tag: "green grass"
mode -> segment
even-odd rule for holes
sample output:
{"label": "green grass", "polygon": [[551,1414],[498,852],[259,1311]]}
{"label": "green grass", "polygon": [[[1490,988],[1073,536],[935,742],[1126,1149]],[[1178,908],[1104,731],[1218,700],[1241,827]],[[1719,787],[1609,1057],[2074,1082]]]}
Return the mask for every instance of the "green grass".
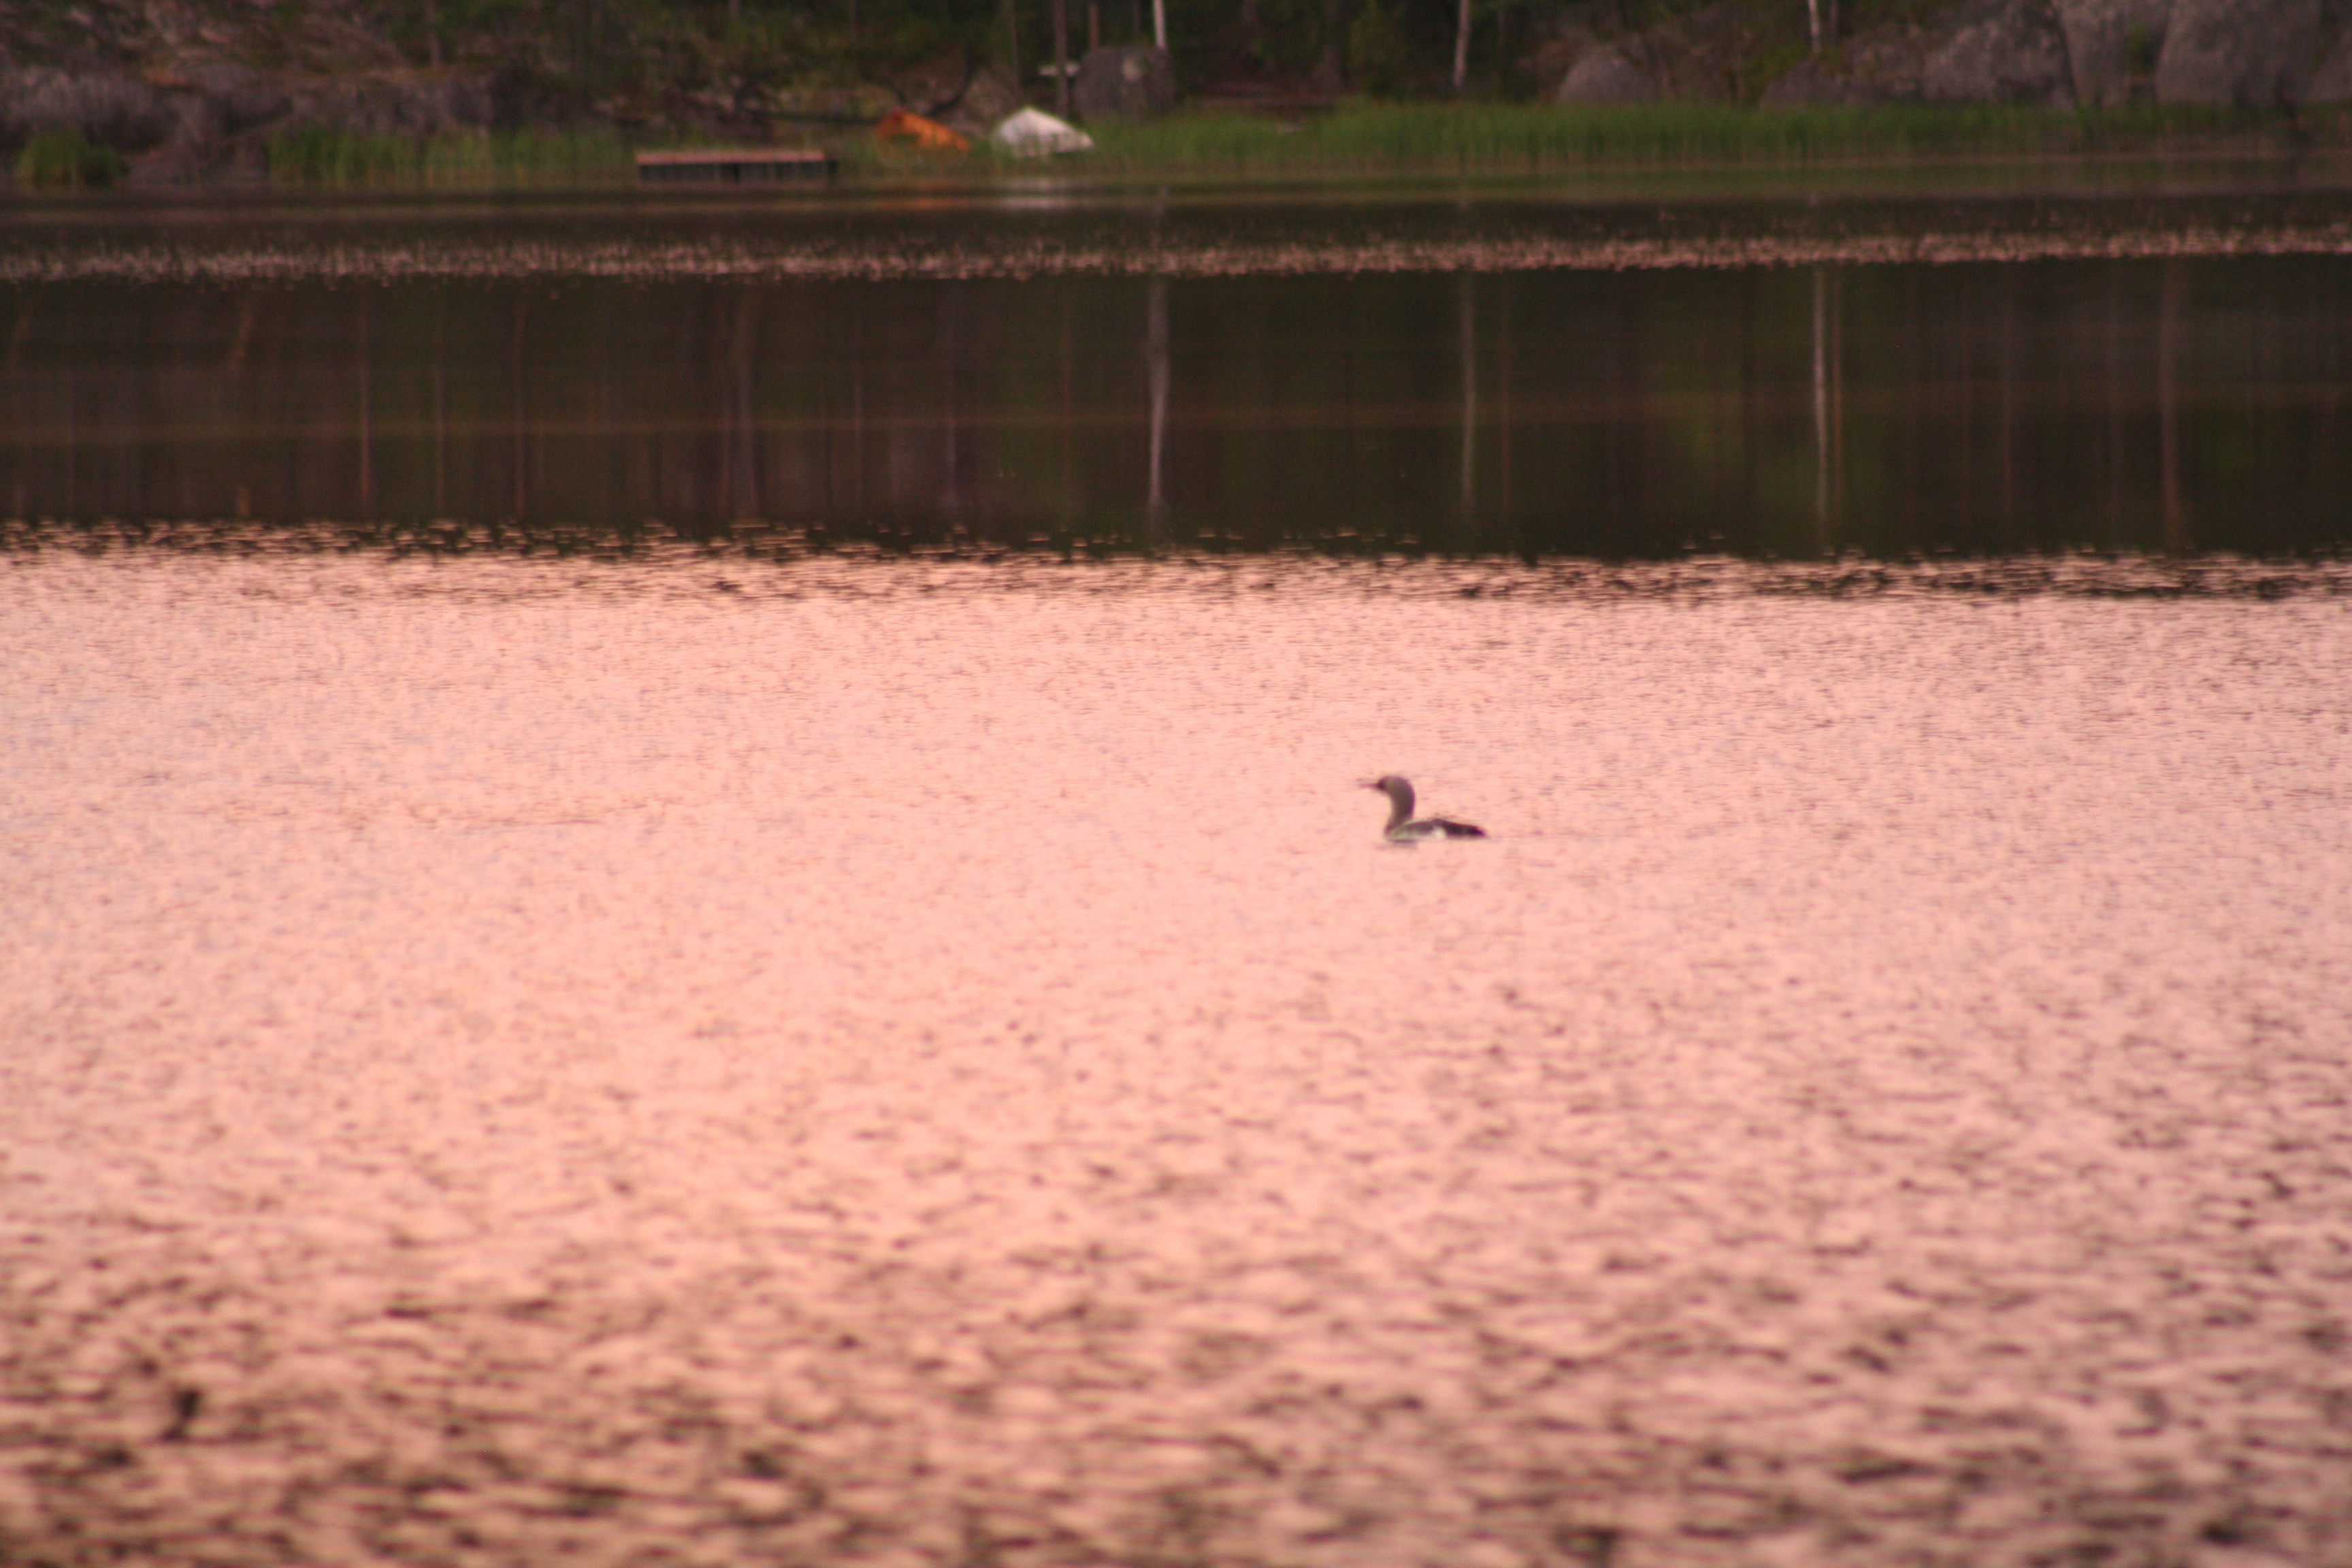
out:
{"label": "green grass", "polygon": [[635,177],[630,149],[616,132],[602,130],[562,132],[451,132],[426,138],[358,135],[312,127],[273,140],[267,150],[271,183],[289,186],[449,189],[590,185],[626,183]]}
{"label": "green grass", "polygon": [[[2352,113],[2307,112],[2298,128],[2281,115],[2147,106],[2077,112],[1986,106],[1773,109],[1686,103],[1617,106],[1361,103],[1292,124],[1257,114],[1179,114],[1155,122],[1095,126],[1096,153],[1041,161],[1015,159],[982,143],[964,160],[891,153],[859,136],[844,139],[842,172],[851,180],[978,179],[1050,173],[1095,177],[1407,174],[1459,171],[1500,174],[1565,168],[1764,166],[1958,157],[2275,151],[2288,146],[2291,130],[2326,147],[2352,146]],[[615,131],[452,132],[424,140],[306,130],[276,140],[268,150],[272,183],[289,186],[446,189],[625,185],[635,179],[630,146]],[[68,166],[66,153],[43,152],[44,168]]]}
{"label": "green grass", "polygon": [[1664,103],[1636,106],[1366,105],[1288,125],[1252,115],[1179,116],[1150,123],[1100,128],[1091,165],[1107,169],[1180,169],[1222,173],[1466,169],[1499,172],[1605,164],[1800,163],[1843,159],[2188,150],[2217,145],[2253,147],[2284,143],[2288,123],[2280,117],[2154,107],[2078,112],[1986,106],[1903,106],[1773,110],[1715,104]]}
{"label": "green grass", "polygon": [[79,130],[49,130],[31,135],[20,152],[15,167],[18,182],[26,188],[85,188],[108,186],[121,183],[128,174],[128,160],[115,148],[90,142]]}

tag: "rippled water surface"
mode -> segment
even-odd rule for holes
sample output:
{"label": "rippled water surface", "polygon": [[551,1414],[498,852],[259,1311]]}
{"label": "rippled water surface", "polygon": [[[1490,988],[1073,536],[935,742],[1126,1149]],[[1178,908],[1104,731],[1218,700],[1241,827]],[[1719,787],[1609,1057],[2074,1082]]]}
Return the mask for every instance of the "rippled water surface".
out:
{"label": "rippled water surface", "polygon": [[[668,546],[627,561],[20,549],[0,574],[0,1561],[1173,1565],[2352,1563],[2352,639],[2340,573],[2089,562],[2012,582],[1967,572],[1332,564],[1289,557],[1108,565],[758,559]],[[1391,849],[1361,777],[1390,770],[1490,839]]]}

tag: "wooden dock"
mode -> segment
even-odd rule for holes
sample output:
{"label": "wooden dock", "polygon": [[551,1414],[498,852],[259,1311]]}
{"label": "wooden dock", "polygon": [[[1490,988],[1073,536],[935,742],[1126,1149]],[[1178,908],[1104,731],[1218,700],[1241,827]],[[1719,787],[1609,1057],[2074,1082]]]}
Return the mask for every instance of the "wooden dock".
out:
{"label": "wooden dock", "polygon": [[636,153],[635,161],[641,183],[796,183],[828,180],[832,175],[838,161],[822,150],[766,148],[728,148]]}

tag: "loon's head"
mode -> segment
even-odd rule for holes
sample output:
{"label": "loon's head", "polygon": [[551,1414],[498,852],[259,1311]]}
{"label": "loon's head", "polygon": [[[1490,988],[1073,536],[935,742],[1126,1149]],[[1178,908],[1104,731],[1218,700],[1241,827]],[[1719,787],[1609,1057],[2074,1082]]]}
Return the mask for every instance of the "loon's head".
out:
{"label": "loon's head", "polygon": [[1414,800],[1414,793],[1411,783],[1400,775],[1384,775],[1376,780],[1367,782],[1364,787],[1379,790],[1386,795],[1391,802],[1393,813],[1392,822],[1402,822],[1411,816]]}

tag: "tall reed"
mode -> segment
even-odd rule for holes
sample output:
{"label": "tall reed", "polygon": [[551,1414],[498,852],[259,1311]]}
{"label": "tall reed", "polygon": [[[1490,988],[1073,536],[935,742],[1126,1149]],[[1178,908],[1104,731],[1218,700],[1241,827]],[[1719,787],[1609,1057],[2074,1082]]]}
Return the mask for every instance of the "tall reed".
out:
{"label": "tall reed", "polygon": [[267,152],[271,183],[289,186],[453,189],[593,185],[625,183],[634,175],[631,153],[617,132],[604,129],[574,131],[446,132],[427,138],[364,135],[309,127],[272,140]]}
{"label": "tall reed", "polygon": [[111,147],[91,142],[79,129],[52,129],[33,133],[20,151],[15,166],[18,182],[27,188],[85,188],[108,186],[121,183],[128,174],[128,162],[121,153]]}

